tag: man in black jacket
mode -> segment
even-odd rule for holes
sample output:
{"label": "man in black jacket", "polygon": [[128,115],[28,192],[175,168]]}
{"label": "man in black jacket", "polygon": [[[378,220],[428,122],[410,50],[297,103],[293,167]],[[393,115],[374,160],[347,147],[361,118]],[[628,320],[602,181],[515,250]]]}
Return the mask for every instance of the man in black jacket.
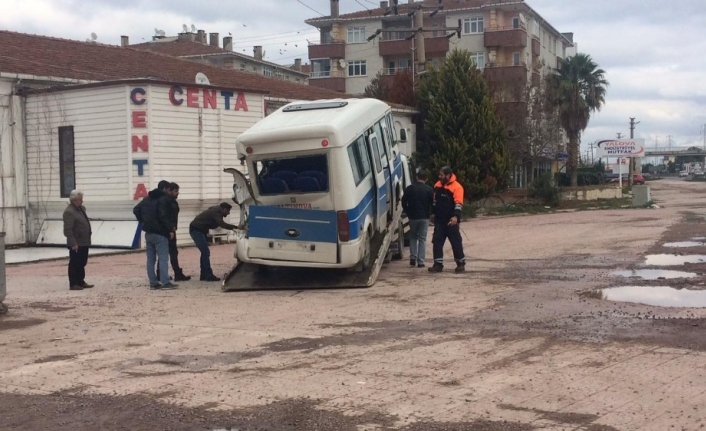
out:
{"label": "man in black jacket", "polygon": [[200,262],[201,273],[200,278],[201,281],[218,281],[221,279],[214,275],[210,263],[210,254],[207,237],[209,230],[219,227],[231,230],[238,228],[234,225],[228,224],[223,219],[229,215],[232,207],[230,204],[224,202],[217,206],[214,206],[201,213],[191,222],[189,231],[191,236],[201,253]]}
{"label": "man in black jacket", "polygon": [[[170,203],[166,198],[166,191],[170,183],[162,180],[157,188],[149,192],[148,196],[134,207],[133,212],[137,219],[142,225],[145,235],[147,258],[147,272],[151,290],[176,288],[178,286],[170,282],[168,269],[169,249],[169,241],[174,235]],[[158,256],[161,275],[158,279],[155,273],[155,265]]]}
{"label": "man in black jacket", "polygon": [[408,186],[405,190],[402,199],[402,205],[404,210],[410,221],[410,266],[424,267],[426,244],[429,223],[434,197],[434,190],[426,184],[427,178],[426,174],[421,171],[416,174],[416,182]]}
{"label": "man in black jacket", "polygon": [[[191,277],[184,274],[182,269],[179,264],[178,257],[178,249],[177,245],[176,232],[178,228],[178,216],[180,209],[177,199],[179,194],[180,186],[176,183],[170,182],[164,197],[168,202],[170,209],[169,214],[172,218],[171,222],[173,227],[174,236],[169,241],[169,256],[172,268],[174,272],[174,281],[187,281],[191,279]],[[157,272],[157,277],[160,277],[159,266]]]}

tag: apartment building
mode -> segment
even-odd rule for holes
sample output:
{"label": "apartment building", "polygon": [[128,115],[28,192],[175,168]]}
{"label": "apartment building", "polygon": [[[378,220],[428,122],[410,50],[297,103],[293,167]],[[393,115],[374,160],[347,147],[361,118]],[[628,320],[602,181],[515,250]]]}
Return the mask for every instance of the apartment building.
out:
{"label": "apartment building", "polygon": [[[509,100],[517,95],[502,93],[509,87],[523,87],[530,82],[535,82],[555,68],[573,46],[572,34],[562,34],[522,0],[433,0],[398,2],[381,1],[379,8],[340,15],[338,0],[330,0],[331,16],[306,20],[306,23],[320,29],[320,42],[309,46],[309,57],[311,64],[310,85],[353,94],[360,94],[379,71],[391,77],[400,69],[414,69],[415,75],[430,65],[438,65],[454,47],[468,50],[492,86],[500,90],[498,97]],[[423,29],[426,64],[418,64],[419,48],[414,36],[413,25],[415,11],[423,12]],[[461,24],[461,38],[451,34]],[[380,30],[379,36],[368,39]]]}
{"label": "apartment building", "polygon": [[168,55],[228,69],[232,69],[296,83],[307,84],[309,76],[307,65],[302,65],[301,59],[296,59],[293,66],[282,65],[263,60],[263,46],[254,46],[252,56],[233,51],[233,36],[224,36],[220,45],[219,33],[208,33],[208,39],[205,30],[199,30],[195,32],[186,30],[176,36],[155,35],[151,42],[130,45],[128,36],[121,36],[121,46]]}

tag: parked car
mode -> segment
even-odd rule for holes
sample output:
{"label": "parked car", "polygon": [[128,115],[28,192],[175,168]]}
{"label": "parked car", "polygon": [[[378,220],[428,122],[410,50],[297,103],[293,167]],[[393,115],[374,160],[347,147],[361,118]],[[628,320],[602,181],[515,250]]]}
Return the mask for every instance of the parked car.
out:
{"label": "parked car", "polygon": [[[634,174],[633,177],[633,184],[638,185],[644,185],[645,183],[645,178],[641,175],[643,174]],[[619,178],[616,173],[615,177],[608,178],[607,177],[606,182],[611,183],[619,183]],[[628,174],[626,173],[622,175],[622,179],[624,184],[628,182]]]}
{"label": "parked car", "polygon": [[682,177],[687,177],[689,174],[689,172],[685,170],[683,170],[679,172],[679,176]]}

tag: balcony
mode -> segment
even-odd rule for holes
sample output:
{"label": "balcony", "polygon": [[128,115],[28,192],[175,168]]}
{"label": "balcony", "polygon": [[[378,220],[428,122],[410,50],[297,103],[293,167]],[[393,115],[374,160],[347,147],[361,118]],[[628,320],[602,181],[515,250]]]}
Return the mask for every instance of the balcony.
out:
{"label": "balcony", "polygon": [[508,88],[512,87],[523,88],[527,84],[528,78],[528,70],[526,64],[522,62],[518,63],[489,63],[484,70],[484,75],[492,88]]}
{"label": "balcony", "polygon": [[[414,40],[402,40],[381,40],[379,43],[379,54],[384,57],[389,56],[410,56],[414,45]],[[445,37],[438,37],[434,38],[425,38],[425,54],[446,54],[449,50],[449,40]]]}
{"label": "balcony", "polygon": [[324,76],[320,76],[315,79],[313,75],[309,81],[309,86],[322,88],[339,92],[346,93],[345,77],[333,77],[329,75]]}
{"label": "balcony", "polygon": [[488,48],[497,47],[510,47],[525,48],[527,45],[527,31],[523,28],[502,27],[495,30],[490,30],[486,29],[484,33],[484,46]]}
{"label": "balcony", "polygon": [[536,36],[532,36],[531,45],[532,54],[535,58],[536,57],[540,56],[541,52],[540,45],[540,41],[538,37]]}
{"label": "balcony", "polygon": [[331,58],[336,59],[345,58],[345,43],[341,42],[334,42],[334,43],[314,45],[309,45],[308,50],[309,58],[312,59],[327,58]]}

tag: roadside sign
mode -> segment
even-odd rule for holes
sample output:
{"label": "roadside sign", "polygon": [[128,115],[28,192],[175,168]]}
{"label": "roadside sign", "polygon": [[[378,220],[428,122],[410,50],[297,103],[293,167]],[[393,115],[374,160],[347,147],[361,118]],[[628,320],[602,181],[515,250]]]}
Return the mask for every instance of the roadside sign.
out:
{"label": "roadside sign", "polygon": [[638,157],[643,156],[645,151],[644,146],[644,139],[624,139],[622,140],[609,140],[599,141],[597,145],[597,157]]}

